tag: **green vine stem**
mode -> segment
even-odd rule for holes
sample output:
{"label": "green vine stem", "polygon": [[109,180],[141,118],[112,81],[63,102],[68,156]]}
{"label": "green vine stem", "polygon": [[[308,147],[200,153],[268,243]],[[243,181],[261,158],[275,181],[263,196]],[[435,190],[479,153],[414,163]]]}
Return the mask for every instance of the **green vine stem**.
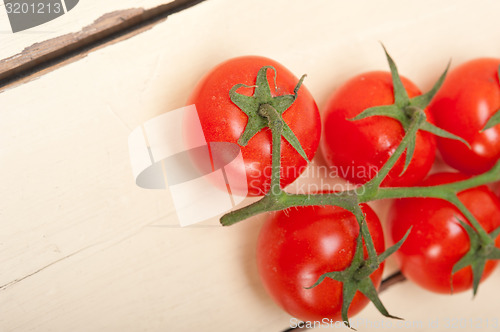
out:
{"label": "green vine stem", "polygon": [[439,198],[447,200],[452,196],[461,191],[498,181],[500,181],[500,159],[490,170],[480,175],[463,180],[451,183],[433,186],[423,187],[410,187],[388,188],[380,188],[375,198],[376,199],[370,199],[361,194],[360,198],[360,202],[367,202],[371,200],[375,200],[398,198],[425,197],[434,198]]}
{"label": "green vine stem", "polygon": [[270,191],[274,194],[271,196],[277,196],[281,195],[282,191],[280,183],[281,175],[281,138],[283,130],[284,125],[284,121],[276,110],[270,104],[264,104],[259,107],[258,114],[268,119],[269,126],[272,128],[272,169]]}
{"label": "green vine stem", "polygon": [[288,208],[302,206],[315,206],[332,205],[341,207],[350,210],[353,203],[356,202],[363,203],[385,199],[423,197],[444,199],[449,201],[450,195],[456,195],[457,192],[494,182],[500,181],[500,161],[498,161],[494,167],[485,173],[468,179],[452,183],[425,187],[409,187],[379,188],[376,194],[370,193],[368,189],[363,191],[358,189],[332,193],[312,194],[291,194],[283,192],[279,201],[272,206],[269,206],[269,199],[267,195],[260,200],[243,208],[231,212],[221,217],[220,222],[223,226],[229,226],[259,214],[271,211],[283,210]]}
{"label": "green vine stem", "polygon": [[[364,185],[364,196],[371,197],[369,196],[376,197],[378,191],[382,182],[387,176],[396,163],[405,151],[412,148],[409,147],[413,146],[416,134],[420,126],[425,120],[425,113],[420,109],[414,109],[411,115],[411,121],[406,133],[401,142],[394,152],[374,178]],[[413,152],[407,151],[407,156],[412,155]]]}

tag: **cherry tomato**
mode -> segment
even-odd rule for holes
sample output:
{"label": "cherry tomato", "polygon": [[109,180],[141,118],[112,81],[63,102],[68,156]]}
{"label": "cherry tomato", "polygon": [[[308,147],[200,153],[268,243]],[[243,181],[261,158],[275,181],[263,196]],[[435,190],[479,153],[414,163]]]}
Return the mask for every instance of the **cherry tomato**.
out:
{"label": "cherry tomato", "polygon": [[[229,90],[236,84],[255,85],[258,71],[262,66],[273,66],[276,70],[276,90],[274,83],[275,73],[271,70],[267,70],[267,77],[271,90],[272,96],[285,95],[292,95],[299,80],[291,72],[278,62],[267,58],[254,56],[244,56],[228,60],[216,66],[202,78],[187,101],[188,105],[194,104],[197,110],[202,129],[207,142],[225,142],[236,143],[243,132],[248,121],[248,116],[230,100]],[[310,161],[313,157],[318,147],[321,134],[321,123],[318,109],[312,96],[303,84],[295,101],[283,114],[283,118],[298,139]],[[255,135],[246,146],[241,147],[241,151],[245,165],[243,173],[235,176],[246,176],[249,196],[263,195],[269,190],[271,169],[271,131],[266,127]],[[282,137],[281,146],[281,163],[282,169],[281,186],[285,187],[296,179],[308,164],[291,145]],[[247,88],[241,87],[237,92],[252,97],[255,88]]]}
{"label": "cherry tomato", "polygon": [[[342,296],[342,283],[328,278],[314,288],[306,289],[314,284],[323,273],[343,270],[349,266],[354,255],[359,228],[357,221],[353,214],[339,207],[326,206],[301,207],[275,213],[266,221],[259,235],[257,249],[257,261],[259,273],[265,287],[270,295],[283,309],[296,318],[312,321],[326,318],[339,320],[341,316]],[[380,254],[384,249],[384,239],[380,222],[373,210],[364,204],[362,208],[366,216],[367,224],[372,236],[376,251]],[[351,317],[360,311],[370,301],[358,291],[355,296],[348,312]],[[377,288],[380,284],[383,268],[382,264],[370,277]]]}
{"label": "cherry tomato", "polygon": [[444,138],[437,138],[438,148],[445,162],[460,171],[467,174],[478,174],[486,171],[492,167],[500,156],[500,124],[481,133],[488,120],[500,107],[500,85],[498,77],[498,68],[500,64],[500,59],[483,58],[473,60],[460,65],[451,71],[429,107],[435,118],[436,125],[463,138],[471,145],[471,149],[462,143]]}
{"label": "cherry tomato", "polygon": [[[402,238],[409,227],[413,226],[410,234],[403,245],[396,253],[402,272],[406,277],[420,286],[428,290],[439,293],[451,293],[450,278],[453,266],[457,262],[467,253],[470,247],[469,237],[456,218],[470,224],[454,205],[444,200],[431,198],[405,198],[394,201],[389,217],[390,240],[396,242]],[[471,212],[488,233],[500,226],[500,200],[485,185],[460,192],[458,196],[460,200]],[[472,288],[472,271],[469,266],[460,270],[453,275],[453,292],[465,291]],[[424,186],[429,186],[458,181],[467,177],[458,173],[438,173],[431,176],[420,184]],[[489,276],[497,261],[487,261],[482,280]],[[496,246],[500,248],[500,236],[496,241]]]}
{"label": "cherry tomato", "polygon": [[[356,121],[347,120],[353,118],[367,108],[375,106],[394,104],[394,100],[391,73],[378,71],[361,74],[351,79],[342,85],[330,98],[325,108],[324,115],[324,136],[321,143],[322,152],[328,166],[333,167],[338,175],[352,182],[360,184],[365,183],[374,177],[398,146],[404,135],[404,131],[400,123],[395,119],[381,116],[371,117]],[[416,183],[425,177],[433,164],[436,149],[433,135],[427,132],[417,131],[416,146],[413,158],[405,173],[399,177],[404,167],[404,162],[406,153],[402,155],[381,185],[386,186],[409,186]],[[418,88],[408,79],[400,77],[410,98],[421,94]]]}

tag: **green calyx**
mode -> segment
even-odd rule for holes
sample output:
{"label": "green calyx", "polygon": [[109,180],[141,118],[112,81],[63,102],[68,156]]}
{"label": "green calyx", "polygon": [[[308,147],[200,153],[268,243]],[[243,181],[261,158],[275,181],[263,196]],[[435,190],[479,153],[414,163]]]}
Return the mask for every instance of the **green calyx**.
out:
{"label": "green calyx", "polygon": [[[389,65],[392,77],[395,104],[389,105],[377,106],[366,109],[361,113],[350,120],[355,121],[374,116],[386,116],[394,119],[400,122],[405,132],[407,132],[415,116],[415,113],[422,113],[423,119],[419,124],[418,129],[429,132],[437,136],[458,140],[470,147],[469,143],[463,139],[436,126],[427,121],[425,114],[423,111],[429,104],[443,83],[449,68],[449,63],[446,69],[436,82],[431,90],[424,94],[411,98],[410,99],[402,82],[395,63],[388,53],[384,46],[383,46]],[[401,175],[405,173],[410,163],[414,153],[416,137],[416,131],[409,141],[406,150],[406,156],[404,168]]]}
{"label": "green calyx", "polygon": [[[230,89],[229,94],[231,101],[239,107],[248,117],[248,121],[244,131],[238,140],[238,144],[242,146],[246,146],[252,137],[265,128],[270,126],[268,120],[263,114],[261,109],[264,104],[273,107],[281,117],[284,112],[295,102],[299,90],[303,82],[305,75],[299,80],[292,94],[276,96],[272,96],[270,86],[267,77],[267,70],[270,69],[274,71],[274,84],[276,88],[276,79],[277,73],[274,67],[270,66],[264,66],[258,71],[255,85],[250,86],[243,84],[236,84]],[[283,120],[283,126],[282,135],[307,162],[309,162],[308,158],[299,141],[287,124]],[[247,96],[236,92],[241,88],[255,88],[253,96]]]}
{"label": "green calyx", "polygon": [[477,294],[478,287],[486,264],[488,260],[500,259],[500,249],[495,247],[495,241],[498,235],[500,235],[500,226],[492,232],[485,238],[480,235],[477,230],[468,224],[457,218],[457,219],[468,235],[470,243],[470,250],[453,266],[450,278],[450,285],[452,293],[453,291],[453,287],[452,276],[460,270],[468,266],[471,267],[473,275],[473,297]]}
{"label": "green calyx", "polygon": [[[481,131],[481,132],[491,128],[499,124],[500,124],[500,109],[495,112],[487,122],[485,126]],[[500,83],[500,67],[499,65],[497,72],[498,78]]]}
{"label": "green calyx", "polygon": [[[381,301],[378,295],[377,290],[369,276],[378,269],[381,263],[400,248],[408,236],[411,230],[408,230],[402,239],[382,253],[378,255],[375,251],[371,237],[369,233],[365,218],[358,204],[354,212],[358,221],[360,231],[356,243],[356,249],[353,258],[349,267],[342,271],[335,271],[322,274],[314,284],[306,289],[310,289],[315,287],[322,283],[326,278],[328,278],[341,282],[343,291],[341,312],[342,320],[346,326],[352,328],[349,323],[348,310],[357,291],[359,291],[369,299],[373,303],[380,313],[386,317],[397,319],[402,319],[392,315],[391,316]],[[368,253],[368,257],[364,258],[363,243],[364,238]]]}

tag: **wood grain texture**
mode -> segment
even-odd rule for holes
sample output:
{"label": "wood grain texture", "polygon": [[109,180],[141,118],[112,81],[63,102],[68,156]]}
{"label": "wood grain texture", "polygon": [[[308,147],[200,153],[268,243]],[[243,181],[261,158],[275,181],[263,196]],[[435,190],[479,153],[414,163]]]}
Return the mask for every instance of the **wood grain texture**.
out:
{"label": "wood grain texture", "polygon": [[[247,54],[268,56],[281,62],[298,76],[308,73],[305,83],[322,109],[331,92],[351,76],[367,70],[387,70],[387,65],[379,41],[383,41],[398,64],[400,71],[424,90],[429,88],[452,57],[452,66],[478,56],[500,56],[500,29],[496,28],[500,2],[488,1],[478,5],[466,0],[403,2],[394,0],[350,2],[335,0],[296,2],[285,0],[210,0],[174,15],[140,34],[110,45],[26,83],[0,93],[0,330],[6,331],[281,331],[290,325],[290,317],[272,302],[260,283],[254,258],[256,238],[264,217],[260,216],[230,228],[210,227],[177,228],[172,201],[167,191],[144,190],[135,186],[129,164],[127,138],[130,131],[152,117],[183,106],[190,92],[200,77],[214,65],[231,57]],[[482,331],[495,331],[495,319],[498,325],[497,290],[500,286],[500,274],[498,270],[482,285],[474,302],[469,293],[438,297],[407,282],[394,285],[380,296],[391,313],[405,318],[405,326],[398,328],[393,321],[382,318],[371,305],[353,319],[359,332],[402,329],[410,331],[445,331],[450,323],[482,324]],[[388,208],[387,201],[374,205],[383,220]],[[395,270],[394,261],[389,261],[386,275]],[[302,178],[299,183],[323,180]],[[255,26],[256,18],[265,24]],[[314,162],[322,163],[320,154]]]}
{"label": "wood grain texture", "polygon": [[111,12],[97,19],[93,24],[83,28],[80,32],[61,36],[27,47],[21,53],[0,61],[0,81],[18,74],[42,63],[63,55],[102,38],[137,23],[143,19],[144,9],[137,8]]}
{"label": "wood grain texture", "polygon": [[4,59],[20,53],[26,48],[36,43],[40,43],[64,35],[80,31],[85,27],[91,24],[100,17],[108,13],[134,8],[141,8],[147,10],[170,3],[175,0],[121,0],[91,1],[81,1],[70,11],[54,20],[50,21],[38,26],[13,34],[10,27],[6,9],[3,2],[0,2],[0,46],[0,59]]}
{"label": "wood grain texture", "polygon": [[148,9],[140,8],[133,8],[107,13],[97,19],[91,24],[85,27],[80,31],[64,35],[28,46],[20,53],[0,61],[0,87],[28,76],[34,77],[33,72],[39,72],[46,68],[52,67],[74,56],[80,57],[100,43],[111,43],[116,39],[122,40],[124,35],[133,35],[161,21],[174,12],[196,4],[201,0],[177,0]]}

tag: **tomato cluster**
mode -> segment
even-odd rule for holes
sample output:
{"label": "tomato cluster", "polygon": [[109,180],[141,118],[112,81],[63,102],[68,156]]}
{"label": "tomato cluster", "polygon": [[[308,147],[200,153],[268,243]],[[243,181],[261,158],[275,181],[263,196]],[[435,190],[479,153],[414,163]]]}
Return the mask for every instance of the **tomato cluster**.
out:
{"label": "tomato cluster", "polygon": [[[399,118],[377,114],[352,121],[368,109],[402,105],[398,93],[408,100],[422,101],[426,98],[411,81],[392,72],[378,71],[364,73],[351,78],[332,94],[322,112],[323,125],[314,98],[292,73],[275,61],[261,57],[248,56],[229,60],[216,67],[201,80],[187,103],[196,105],[206,141],[240,143],[245,166],[242,176],[246,177],[250,197],[267,194],[271,181],[272,145],[271,129],[265,128],[260,109],[263,100],[277,109],[290,132],[282,131],[280,161],[281,173],[280,184],[283,189],[299,176],[320,145],[327,166],[337,168],[345,179],[359,186],[369,184],[393,155],[407,133],[408,127]],[[484,130],[500,108],[500,59],[477,59],[458,66],[448,74],[439,90],[426,102],[422,115],[431,130],[418,129],[412,146],[400,156],[381,183],[381,188],[412,187],[426,187],[457,182],[491,169],[500,159],[500,124]],[[293,316],[303,320],[340,319],[344,296],[341,282],[327,278],[315,287],[310,288],[323,274],[347,269],[352,262],[361,227],[352,211],[328,205],[320,206],[303,206],[272,213],[262,228],[257,245],[257,263],[264,286],[277,303]],[[469,265],[454,272],[455,265],[472,251],[474,224],[468,219],[475,218],[487,235],[500,228],[500,200],[486,185],[462,191],[457,195],[460,207],[440,198],[400,198],[393,201],[387,227],[389,241],[398,242],[411,227],[410,234],[396,255],[402,272],[407,278],[426,289],[440,293],[458,292],[474,287],[475,276]],[[377,254],[384,252],[384,237],[378,217],[368,205],[360,204]],[[448,165],[459,171],[428,175],[434,163],[437,150]],[[356,314],[370,301],[358,291],[350,302],[349,315]],[[380,285],[383,268],[383,263],[369,276],[375,288]],[[487,260],[482,279],[489,275],[497,262]],[[432,135],[443,130],[462,138],[462,143],[446,134]],[[412,115],[412,103],[405,105],[408,117]],[[500,247],[500,237],[492,244]],[[248,138],[243,145],[240,137]],[[302,152],[297,149],[297,139]]]}

